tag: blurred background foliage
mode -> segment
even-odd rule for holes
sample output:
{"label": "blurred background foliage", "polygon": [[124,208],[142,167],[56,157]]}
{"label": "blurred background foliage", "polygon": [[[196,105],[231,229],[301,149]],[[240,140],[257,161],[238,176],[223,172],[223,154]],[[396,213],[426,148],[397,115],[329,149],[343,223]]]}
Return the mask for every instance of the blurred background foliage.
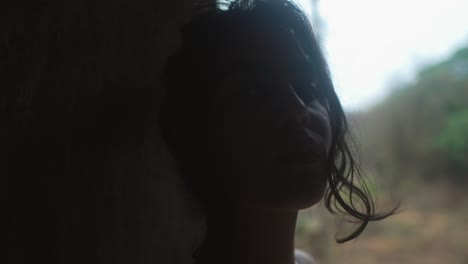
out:
{"label": "blurred background foliage", "polygon": [[441,180],[456,184],[465,184],[467,179],[468,158],[468,46],[459,50],[449,59],[422,69],[414,83],[404,84],[399,87],[393,87],[393,91],[385,100],[366,111],[358,113],[349,113],[354,123],[360,147],[365,168],[368,172],[397,183],[401,182],[409,177],[427,181]]}
{"label": "blurred background foliage", "polygon": [[330,216],[322,205],[303,211],[297,225],[296,245],[314,255],[319,263],[373,263],[423,263],[428,264],[435,263],[468,264],[468,248],[465,244],[468,237],[468,198],[466,192],[468,185],[468,44],[447,59],[421,69],[413,82],[394,85],[385,99],[364,111],[348,113],[354,135],[357,141],[361,165],[370,181],[370,185],[378,198],[379,209],[388,209],[401,199],[403,212],[382,221],[371,223],[362,236],[354,241],[341,245],[335,244],[334,235],[341,235],[347,232],[338,216]]}
{"label": "blurred background foliage", "polygon": [[441,181],[457,184],[463,184],[467,183],[468,154],[468,46],[461,49],[448,59],[437,64],[428,66],[420,71],[416,80],[412,83],[393,88],[393,92],[382,102],[362,113],[349,113],[355,124],[358,140],[361,144],[362,158],[367,171],[382,178],[389,179],[394,183],[403,183],[409,178],[422,180],[426,182]]}

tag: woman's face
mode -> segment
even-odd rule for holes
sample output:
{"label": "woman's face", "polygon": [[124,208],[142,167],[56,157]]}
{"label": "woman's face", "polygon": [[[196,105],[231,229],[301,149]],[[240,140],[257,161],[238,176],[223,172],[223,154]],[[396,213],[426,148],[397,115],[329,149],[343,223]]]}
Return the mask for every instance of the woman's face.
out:
{"label": "woman's face", "polygon": [[216,100],[214,111],[217,115],[213,141],[209,148],[209,160],[217,165],[215,177],[221,177],[222,189],[230,202],[244,206],[277,209],[301,209],[309,207],[316,203],[322,198],[327,179],[326,160],[330,146],[331,136],[329,121],[326,110],[316,97],[311,86],[314,82],[312,65],[292,32],[257,31],[248,33],[236,48],[226,54],[227,64],[236,65],[233,71],[220,82],[215,95]]}

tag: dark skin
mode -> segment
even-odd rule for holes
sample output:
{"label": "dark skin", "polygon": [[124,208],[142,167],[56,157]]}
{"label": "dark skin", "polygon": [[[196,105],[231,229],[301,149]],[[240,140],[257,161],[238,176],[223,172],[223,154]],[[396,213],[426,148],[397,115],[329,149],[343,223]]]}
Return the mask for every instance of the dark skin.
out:
{"label": "dark skin", "polygon": [[[217,164],[215,174],[222,179],[220,187],[224,194],[224,206],[210,214],[209,231],[199,257],[199,263],[294,264],[294,234],[298,211],[313,205],[321,200],[327,181],[325,162],[330,145],[331,137],[330,127],[325,109],[319,100],[300,92],[298,85],[310,85],[313,80],[307,56],[291,31],[274,31],[256,28],[244,35],[240,45],[230,52],[231,64],[242,66],[222,80],[216,95],[215,112],[223,113],[217,124],[214,139],[209,145],[206,160],[207,164]],[[242,43],[247,44],[249,48],[243,47]]]}

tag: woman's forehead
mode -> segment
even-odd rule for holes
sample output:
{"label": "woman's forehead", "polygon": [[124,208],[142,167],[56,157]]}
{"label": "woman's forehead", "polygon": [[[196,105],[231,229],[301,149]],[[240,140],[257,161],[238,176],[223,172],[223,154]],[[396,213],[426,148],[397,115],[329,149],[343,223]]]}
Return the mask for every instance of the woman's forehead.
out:
{"label": "woman's forehead", "polygon": [[271,73],[275,72],[290,76],[297,76],[302,79],[306,78],[312,72],[314,68],[310,59],[297,39],[293,31],[287,30],[273,30],[252,29],[242,32],[237,41],[230,49],[229,56],[224,63],[234,66],[230,68],[235,71],[262,72],[267,73]]}
{"label": "woman's forehead", "polygon": [[238,63],[251,63],[255,65],[268,65],[279,68],[288,67],[291,65],[295,65],[298,63],[304,63],[309,60],[308,56],[302,46],[299,42],[292,29],[268,29],[260,27],[255,27],[243,31],[238,37],[238,42],[233,45],[232,56],[229,57]]}

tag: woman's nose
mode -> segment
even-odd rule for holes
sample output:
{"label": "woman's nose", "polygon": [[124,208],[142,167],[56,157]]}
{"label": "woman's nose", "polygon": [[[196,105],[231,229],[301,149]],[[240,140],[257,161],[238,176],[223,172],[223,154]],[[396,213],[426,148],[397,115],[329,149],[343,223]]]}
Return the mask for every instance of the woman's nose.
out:
{"label": "woman's nose", "polygon": [[288,85],[286,92],[283,97],[286,108],[286,112],[289,117],[293,121],[298,125],[305,128],[310,126],[310,109],[302,100],[292,86],[293,85]]}

